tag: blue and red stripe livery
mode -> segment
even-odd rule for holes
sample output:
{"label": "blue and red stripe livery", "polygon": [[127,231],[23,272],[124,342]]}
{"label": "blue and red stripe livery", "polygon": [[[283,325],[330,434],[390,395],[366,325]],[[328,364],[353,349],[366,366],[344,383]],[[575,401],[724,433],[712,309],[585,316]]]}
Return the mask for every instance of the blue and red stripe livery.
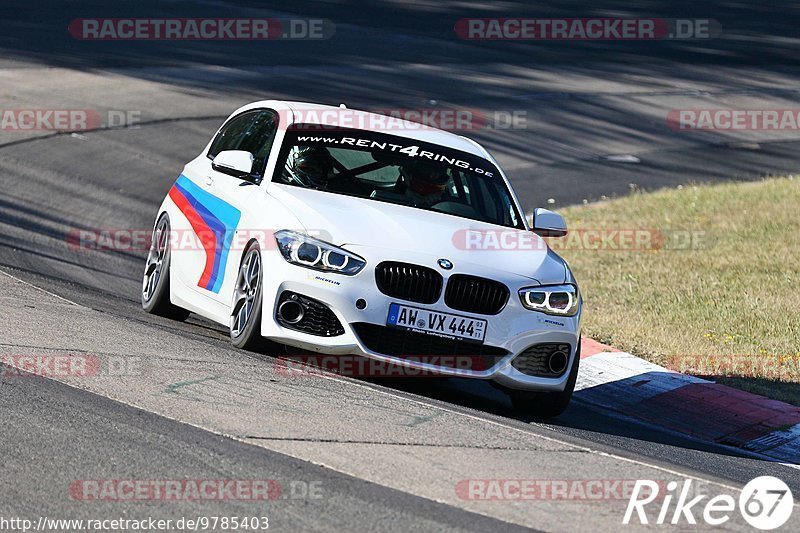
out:
{"label": "blue and red stripe livery", "polygon": [[185,176],[181,174],[169,192],[169,196],[188,220],[194,231],[200,240],[206,254],[206,264],[197,286],[218,294],[224,279],[226,261],[232,240],[242,213],[231,205],[201,188]]}

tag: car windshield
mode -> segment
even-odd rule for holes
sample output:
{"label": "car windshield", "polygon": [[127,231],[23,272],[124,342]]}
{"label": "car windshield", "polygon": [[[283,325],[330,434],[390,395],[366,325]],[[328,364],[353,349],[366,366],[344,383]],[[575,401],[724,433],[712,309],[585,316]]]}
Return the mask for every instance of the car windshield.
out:
{"label": "car windshield", "polygon": [[287,131],[273,178],[274,182],[397,204],[509,227],[524,228],[522,220],[503,179],[495,166],[486,159],[450,148],[397,136],[362,130],[321,128],[315,125],[299,125]]}

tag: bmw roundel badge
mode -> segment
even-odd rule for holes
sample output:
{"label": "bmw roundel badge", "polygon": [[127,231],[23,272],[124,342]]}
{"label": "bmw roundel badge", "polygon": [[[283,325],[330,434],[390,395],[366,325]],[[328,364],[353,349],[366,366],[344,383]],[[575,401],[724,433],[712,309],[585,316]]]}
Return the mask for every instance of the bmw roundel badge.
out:
{"label": "bmw roundel badge", "polygon": [[438,264],[442,269],[449,270],[453,268],[453,264],[450,260],[442,258],[438,260]]}

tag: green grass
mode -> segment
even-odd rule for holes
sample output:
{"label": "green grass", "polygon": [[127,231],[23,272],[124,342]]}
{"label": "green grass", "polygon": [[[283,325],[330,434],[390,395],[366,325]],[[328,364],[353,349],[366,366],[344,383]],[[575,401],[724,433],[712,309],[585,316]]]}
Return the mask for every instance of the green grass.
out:
{"label": "green grass", "polygon": [[[689,186],[650,193],[638,192],[623,198],[561,210],[571,231],[627,229],[654,230],[656,245],[643,250],[591,250],[569,241],[559,252],[569,261],[585,297],[584,334],[671,368],[713,378],[730,385],[800,405],[800,215],[800,179],[789,177],[755,182]],[[692,246],[686,246],[686,235],[699,237]],[[558,239],[549,239],[558,249]]]}

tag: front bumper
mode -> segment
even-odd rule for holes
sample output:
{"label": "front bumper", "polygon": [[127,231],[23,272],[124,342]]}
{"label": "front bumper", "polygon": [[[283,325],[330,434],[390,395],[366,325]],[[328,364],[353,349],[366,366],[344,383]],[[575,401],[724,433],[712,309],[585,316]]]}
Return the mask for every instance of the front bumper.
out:
{"label": "front bumper", "polygon": [[[563,391],[578,347],[580,327],[580,312],[575,317],[556,317],[525,309],[520,302],[516,292],[522,287],[536,285],[531,279],[507,274],[501,279],[473,270],[441,271],[446,283],[449,276],[461,273],[482,276],[504,282],[511,292],[508,303],[500,313],[495,315],[475,314],[449,308],[444,302],[444,290],[438,302],[428,305],[405,301],[387,296],[378,290],[373,267],[378,261],[368,259],[368,266],[354,277],[320,272],[288,263],[274,249],[263,253],[265,272],[263,305],[262,336],[286,345],[321,354],[358,355],[392,365],[440,375],[492,380],[498,384],[512,389],[536,391]],[[488,320],[484,345],[505,349],[507,354],[497,359],[491,367],[476,369],[436,365],[406,357],[390,356],[368,348],[355,331],[354,324],[363,323],[386,327],[389,305],[394,302],[452,314]],[[327,305],[343,325],[344,334],[329,337],[314,335],[283,326],[276,320],[275,311],[280,296],[285,290],[312,298]],[[528,376],[511,365],[514,358],[531,346],[540,343],[569,344],[569,359],[566,372],[557,377]],[[415,256],[388,259],[423,265],[431,264],[431,258]],[[368,303],[364,309],[357,308],[356,303],[361,298]],[[410,356],[426,356],[431,354],[404,354]]]}

